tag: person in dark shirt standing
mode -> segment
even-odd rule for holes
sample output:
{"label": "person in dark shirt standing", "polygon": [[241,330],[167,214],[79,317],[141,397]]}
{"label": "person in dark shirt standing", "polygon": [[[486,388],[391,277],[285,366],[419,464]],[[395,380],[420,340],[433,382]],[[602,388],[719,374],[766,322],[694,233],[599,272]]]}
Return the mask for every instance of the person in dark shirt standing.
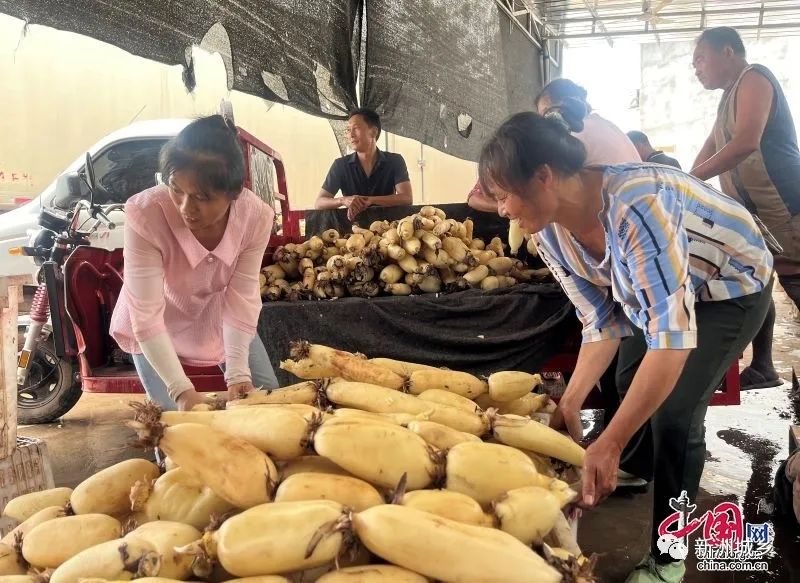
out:
{"label": "person in dark shirt standing", "polygon": [[[693,58],[693,63],[697,78],[706,90],[723,90],[714,126],[696,159],[691,174],[703,180],[718,176],[722,191],[738,201],[763,222],[782,248],[781,252],[775,256],[775,270],[782,287],[796,306],[800,308],[800,155],[795,128],[788,102],[778,81],[772,72],[762,65],[747,63],[744,44],[735,29],[726,26],[705,30],[697,42]],[[773,304],[759,333],[753,341],[753,357],[750,365],[741,372],[740,381],[743,390],[778,386],[782,384],[772,360],[772,346],[775,311]]]}
{"label": "person in dark shirt standing", "polygon": [[652,146],[647,135],[640,131],[629,131],[627,135],[638,151],[643,162],[650,163],[654,163],[671,166],[682,169],[678,160],[667,155],[663,151],[655,150]]}
{"label": "person in dark shirt standing", "polygon": [[[369,109],[363,108],[352,111],[348,120],[347,135],[354,152],[333,162],[315,204],[315,209],[335,209],[344,207],[348,209],[348,219],[352,221],[364,210],[373,205],[386,207],[411,205],[413,201],[412,190],[406,163],[400,154],[384,152],[378,149],[377,140],[381,131],[381,122],[377,113]],[[342,196],[335,198],[341,190]]]}

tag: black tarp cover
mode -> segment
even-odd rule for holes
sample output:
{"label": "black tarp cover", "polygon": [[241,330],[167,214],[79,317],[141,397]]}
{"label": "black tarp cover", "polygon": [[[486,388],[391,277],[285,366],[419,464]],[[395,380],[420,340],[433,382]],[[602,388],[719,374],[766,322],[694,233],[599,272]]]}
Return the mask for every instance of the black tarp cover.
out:
{"label": "black tarp cover", "polygon": [[302,339],[376,357],[392,358],[480,374],[489,374],[498,370],[519,370],[534,373],[551,357],[561,352],[566,344],[577,350],[577,345],[571,344],[579,335],[579,324],[569,301],[556,284],[542,285],[521,284],[508,289],[491,291],[471,290],[450,294],[429,294],[405,297],[345,298],[335,300],[264,303],[258,328],[282,387],[298,380],[278,368],[280,360],[289,358],[289,341]]}
{"label": "black tarp cover", "polygon": [[534,95],[540,87],[540,63],[538,51],[492,0],[19,0],[0,0],[0,12],[37,24],[79,33],[119,46],[130,53],[169,64],[187,66],[184,77],[189,88],[193,87],[190,46],[198,45],[221,54],[229,74],[229,87],[332,119],[341,118],[358,103],[358,91],[363,91],[362,103],[377,110],[384,117],[384,128],[459,157],[476,160],[484,137],[509,114],[532,107]]}
{"label": "black tarp cover", "polygon": [[229,68],[229,87],[270,100],[284,103],[313,114],[339,118],[356,105],[352,41],[360,38],[361,0],[4,0],[0,0],[0,11],[34,24],[40,24],[89,36],[115,45],[135,55],[172,65],[191,66],[191,47],[195,45],[219,52]]}
{"label": "black tarp cover", "polygon": [[[413,138],[439,150],[462,158],[477,160],[482,143],[508,115],[533,108],[535,96],[541,88],[541,54],[520,31],[516,29],[493,0],[366,0],[367,46],[365,81],[365,102],[376,109],[382,117],[384,125],[394,133]],[[459,115],[464,133],[469,129],[468,138],[459,132]]]}

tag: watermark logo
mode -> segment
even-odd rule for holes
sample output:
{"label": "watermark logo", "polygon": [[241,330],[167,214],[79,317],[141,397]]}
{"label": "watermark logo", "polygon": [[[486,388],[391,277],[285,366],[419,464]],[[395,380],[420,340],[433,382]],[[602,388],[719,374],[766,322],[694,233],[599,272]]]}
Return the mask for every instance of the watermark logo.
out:
{"label": "watermark logo", "polygon": [[767,571],[768,565],[764,559],[772,550],[774,532],[771,523],[756,524],[744,522],[741,506],[730,502],[723,502],[697,517],[693,517],[697,509],[684,490],[679,498],[670,499],[670,507],[675,511],[659,524],[657,547],[661,553],[668,554],[675,560],[684,560],[688,555],[690,547],[689,536],[695,534],[694,547],[699,571]]}
{"label": "watermark logo", "polygon": [[657,547],[662,554],[667,554],[675,560],[685,560],[688,555],[688,547],[678,538],[671,534],[665,534],[660,536],[657,542]]}

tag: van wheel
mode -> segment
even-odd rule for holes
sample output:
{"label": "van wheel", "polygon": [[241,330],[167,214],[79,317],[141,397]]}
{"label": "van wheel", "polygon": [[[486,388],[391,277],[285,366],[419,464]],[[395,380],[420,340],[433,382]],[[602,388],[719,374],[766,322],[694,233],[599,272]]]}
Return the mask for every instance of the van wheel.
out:
{"label": "van wheel", "polygon": [[82,393],[80,379],[76,362],[66,358],[60,359],[56,356],[52,342],[48,339],[39,342],[36,352],[33,354],[29,372],[25,386],[18,386],[18,401],[17,406],[18,424],[39,424],[52,422],[70,411],[78,401]]}

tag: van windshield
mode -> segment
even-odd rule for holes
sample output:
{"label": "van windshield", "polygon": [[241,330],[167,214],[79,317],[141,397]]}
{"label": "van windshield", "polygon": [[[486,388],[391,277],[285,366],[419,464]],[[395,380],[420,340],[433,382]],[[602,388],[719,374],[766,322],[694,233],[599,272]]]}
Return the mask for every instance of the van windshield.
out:
{"label": "van windshield", "polygon": [[[129,197],[155,185],[159,165],[158,160],[161,148],[166,142],[167,138],[150,138],[152,139],[128,140],[111,145],[94,156],[93,162],[98,188],[95,194],[95,203],[103,205],[126,202]],[[66,183],[56,181],[45,193],[42,200],[44,206],[68,210],[76,203],[76,194],[60,190],[59,186]],[[88,197],[88,189],[82,184],[80,198]],[[83,163],[77,169],[83,172]]]}

